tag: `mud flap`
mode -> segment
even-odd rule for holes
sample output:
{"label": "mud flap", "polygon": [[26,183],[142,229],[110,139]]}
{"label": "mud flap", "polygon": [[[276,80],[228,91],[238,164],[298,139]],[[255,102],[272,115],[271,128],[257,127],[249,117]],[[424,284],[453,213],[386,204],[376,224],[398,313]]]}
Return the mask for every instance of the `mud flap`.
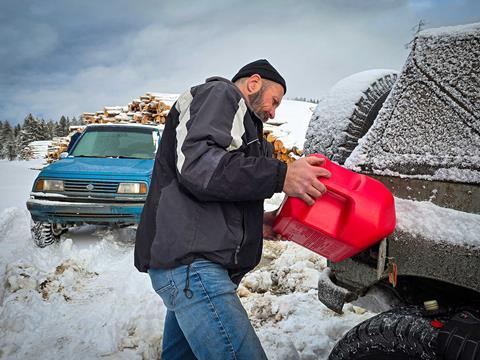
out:
{"label": "mud flap", "polygon": [[351,302],[359,297],[355,294],[346,289],[335,284],[332,280],[334,277],[330,268],[326,267],[320,274],[318,284],[318,297],[321,302],[330,309],[338,314],[342,314],[343,305],[347,302]]}

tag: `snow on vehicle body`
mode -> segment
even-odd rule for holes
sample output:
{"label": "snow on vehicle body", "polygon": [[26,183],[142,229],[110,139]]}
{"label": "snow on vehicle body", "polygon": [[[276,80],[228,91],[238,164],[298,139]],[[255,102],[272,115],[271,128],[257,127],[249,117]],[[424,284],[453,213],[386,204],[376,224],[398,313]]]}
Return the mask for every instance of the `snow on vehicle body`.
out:
{"label": "snow on vehicle body", "polygon": [[[393,299],[396,304],[414,306],[408,309],[392,310],[373,318],[349,332],[333,349],[330,359],[379,358],[388,354],[402,354],[409,358],[433,359],[440,350],[433,348],[438,331],[428,324],[434,314],[447,322],[455,312],[468,307],[480,313],[480,108],[478,98],[480,60],[480,23],[464,26],[430,30],[419,33],[412,44],[412,51],[401,73],[382,70],[356,74],[338,83],[320,103],[309,125],[305,146],[305,153],[321,152],[350,169],[372,176],[383,182],[396,197],[397,227],[394,233],[378,244],[349,259],[336,263],[329,263],[329,268],[319,281],[319,299],[335,311],[341,311],[343,304],[366,294],[380,293]],[[424,311],[423,302],[435,299],[439,305]]]}
{"label": "snow on vehicle body", "polygon": [[58,161],[51,164],[42,170],[35,181],[27,205],[33,221],[32,234],[36,244],[42,247],[51,243],[71,226],[83,224],[129,225],[138,223],[147,194],[154,162],[154,158],[161,134],[161,128],[151,125],[129,124],[96,124],[87,126],[81,137],[77,140],[70,153]]}

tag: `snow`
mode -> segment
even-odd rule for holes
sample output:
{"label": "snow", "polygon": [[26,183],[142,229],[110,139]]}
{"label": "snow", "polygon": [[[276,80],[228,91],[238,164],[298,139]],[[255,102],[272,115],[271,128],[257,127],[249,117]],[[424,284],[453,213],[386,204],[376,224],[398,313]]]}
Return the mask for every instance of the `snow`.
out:
{"label": "snow", "polygon": [[343,79],[336,83],[325,97],[321,99],[321,106],[318,106],[315,111],[315,115],[323,114],[327,117],[339,119],[345,119],[349,118],[353,111],[353,105],[363,96],[363,92],[374,82],[379,78],[396,71],[388,69],[373,69],[354,74]]}
{"label": "snow", "polygon": [[387,69],[375,69],[357,73],[343,79],[336,83],[327,94],[322,98],[317,106],[310,122],[311,126],[306,135],[306,145],[305,149],[306,153],[319,152],[324,154],[330,157],[329,149],[332,147],[337,147],[342,145],[344,141],[343,136],[349,126],[351,117],[357,103],[361,99],[366,96],[364,94],[369,87],[379,79],[390,74],[396,74],[396,71]]}
{"label": "snow", "polygon": [[[0,334],[0,358],[37,359],[41,353],[43,358],[94,359],[160,359],[165,306],[151,287],[148,275],[139,272],[133,267],[134,228],[110,229],[105,227],[85,226],[71,230],[62,236],[60,242],[43,249],[34,246],[30,233],[30,216],[25,206],[32,185],[42,160],[0,162],[2,181],[0,188]],[[327,359],[329,352],[346,331],[375,314],[357,306],[346,304],[340,316],[324,306],[317,298],[318,278],[325,275],[326,259],[294,243],[281,241],[265,241],[261,264],[243,279],[237,291],[269,359]],[[480,216],[439,207],[431,203],[395,198],[398,229],[441,242],[449,242],[461,245],[480,246]],[[450,150],[441,166],[430,173],[410,174],[406,171],[393,171],[391,164],[410,165],[416,154],[398,152],[394,160],[380,156],[380,162],[373,164],[373,172],[446,180],[454,178],[474,182],[480,176],[478,167],[471,167],[471,161],[479,165],[478,140],[474,137],[471,144],[460,143]],[[302,147],[315,104],[284,99],[274,120],[265,125],[289,147]],[[340,82],[319,104],[313,117],[323,114],[345,119],[351,115],[352,104],[373,79],[391,70],[365,72]],[[353,168],[368,164],[372,151],[382,155],[383,148],[375,147],[375,141],[382,141],[382,133],[375,129],[362,139],[360,148],[346,162]],[[438,142],[430,141],[433,150],[423,158],[427,164],[438,160],[437,152],[441,141],[447,149],[456,139],[447,139],[432,131],[426,141],[438,135]],[[325,143],[333,141],[335,133],[346,125],[340,121],[323,127]],[[265,202],[265,210],[276,210],[284,199],[284,194],[276,194]],[[410,132],[407,125],[400,122],[391,126],[403,129],[404,136],[421,131],[417,127]],[[174,103],[177,95],[150,93],[166,102]],[[458,29],[458,36],[472,31],[477,34],[477,26]],[[447,125],[439,116],[434,128]],[[387,121],[388,107],[381,115]],[[454,122],[447,126],[458,126],[460,134],[462,127]],[[400,96],[394,88],[391,97]],[[426,40],[433,34],[422,33]],[[441,30],[435,36],[443,37]]]}
{"label": "snow", "polygon": [[104,109],[104,111],[111,112],[111,113],[116,112],[127,112],[128,110],[128,106],[105,106]]}
{"label": "snow", "polygon": [[35,158],[38,159],[44,158],[47,154],[49,146],[51,146],[52,142],[51,140],[43,140],[41,141],[34,141],[28,144],[28,145],[32,150]]}
{"label": "snow", "polygon": [[1,256],[2,268],[0,278],[5,286],[2,290],[1,299],[0,327],[2,331],[0,347],[7,358],[36,359],[40,352],[45,359],[61,358],[78,359],[107,357],[116,358],[155,358],[158,351],[164,308],[159,304],[158,296],[150,291],[149,279],[132,269],[133,255],[131,242],[122,242],[119,235],[112,231],[90,234],[98,240],[86,247],[79,241],[74,243],[68,236],[61,243],[45,249],[34,248],[29,237],[28,214],[25,210],[9,209],[2,214],[0,222],[2,230],[1,246],[9,250]]}
{"label": "snow", "polygon": [[[303,144],[310,119],[316,106],[314,103],[291,100],[283,100],[278,108],[274,119],[268,121],[265,128],[273,130],[273,134],[281,140],[287,148],[291,148],[295,146],[300,149],[303,149]],[[279,125],[277,126],[268,126],[270,125]]]}
{"label": "snow", "polygon": [[[30,233],[30,216],[24,205],[28,197],[42,159],[28,161],[0,161],[2,180],[0,187],[0,331],[0,358],[37,359],[41,353],[43,358],[94,359],[156,359],[160,357],[165,306],[151,287],[148,275],[138,272],[133,265],[134,228],[112,229],[104,227],[86,226],[74,229],[61,236],[60,242],[41,250],[34,246]],[[347,303],[341,316],[322,305],[317,297],[318,278],[325,275],[326,259],[294,243],[279,241],[265,241],[262,262],[243,279],[238,292],[269,359],[327,359],[329,352],[346,331],[375,314]],[[395,198],[398,229],[441,242],[480,247],[480,216],[439,207],[429,202],[421,202]],[[315,104],[284,99],[275,119],[265,125],[289,147],[302,147]],[[351,115],[352,104],[372,81],[391,70],[366,71],[338,83],[317,107],[314,118],[320,114],[346,119]],[[474,137],[469,144],[461,143],[449,150],[442,166],[431,173],[394,172],[400,176],[413,176],[443,180],[455,178],[473,182],[480,177],[478,168],[470,166],[472,161],[478,163],[478,139]],[[346,161],[354,168],[368,163],[371,151],[383,154],[373,144],[384,136],[375,128],[361,140],[361,147]],[[375,172],[394,173],[390,165],[397,162],[409,165],[416,155],[399,153],[394,160],[383,157],[373,168]],[[434,151],[441,151],[439,144],[447,148],[457,139],[446,139],[433,131],[426,140],[438,136],[439,143],[432,141],[432,150],[426,158],[428,164],[439,159]],[[344,129],[345,123],[341,121],[323,126],[325,145],[334,140],[335,131]],[[267,211],[276,210],[284,199],[283,194],[277,194],[264,202]],[[172,105],[178,95],[149,93]],[[477,32],[477,25],[455,30],[458,36]],[[402,128],[406,136],[421,130],[417,128],[409,132],[408,123],[391,125]],[[432,36],[443,37],[444,30],[433,33],[423,32],[420,37],[430,40]],[[436,128],[448,125],[439,116]],[[388,108],[379,115],[387,118]],[[401,95],[394,89],[392,97]]]}
{"label": "snow", "polygon": [[[58,243],[42,249],[34,247],[30,232],[30,216],[25,206],[34,179],[39,172],[33,169],[41,164],[41,160],[11,162],[1,159],[0,168],[2,174],[0,218],[0,330],[0,358],[37,359],[40,353],[44,359],[60,358],[77,359],[155,359],[160,357],[165,306],[152,288],[148,275],[138,272],[133,265],[134,228],[110,229],[105,227],[85,226],[71,230],[63,235]],[[326,265],[325,259],[293,243],[278,241],[265,241],[263,258],[258,268],[247,275],[238,290],[239,294],[260,339],[269,359],[327,359],[330,350],[346,331],[374,314],[349,304],[345,306],[343,315],[337,315],[320,303],[317,297],[317,284],[319,276]],[[289,101],[284,103],[288,117],[302,113],[295,125],[282,125],[290,131],[285,137],[286,141],[301,140],[303,130],[296,132],[296,126],[306,128],[312,104],[301,104]],[[283,199],[282,193],[266,201],[266,207],[272,210],[277,208]],[[296,110],[288,109],[290,104]]]}
{"label": "snow", "polygon": [[[155,100],[159,100],[165,103],[166,105],[173,106],[173,105],[178,98],[179,96],[179,94],[162,93],[152,92],[148,92],[147,94],[152,96],[156,98]],[[138,102],[142,101],[139,99],[137,99]]]}
{"label": "snow", "polygon": [[36,160],[24,161],[16,161],[0,160],[0,172],[2,175],[2,182],[0,186],[0,214],[6,209],[12,207],[26,209],[26,205],[25,204],[29,196],[30,191],[34,181],[39,172],[38,170],[30,170],[30,168],[42,168],[43,159],[34,159]]}
{"label": "snow", "polygon": [[431,239],[435,241],[451,243],[464,246],[464,245],[480,247],[480,215],[468,213],[446,208],[440,207],[429,202],[421,202],[397,198],[395,198],[395,203],[397,219],[397,229],[417,235],[427,239]]}
{"label": "snow", "polygon": [[431,29],[424,30],[419,33],[419,36],[424,37],[430,37],[439,36],[443,37],[445,36],[454,37],[463,36],[461,37],[468,36],[473,36],[479,32],[480,28],[480,21],[479,23],[475,23],[463,25],[442,27]]}
{"label": "snow", "polygon": [[424,31],[413,44],[411,53],[400,76],[379,113],[375,122],[344,164],[351,169],[365,169],[370,172],[381,175],[388,171],[395,171],[405,177],[419,177],[435,180],[463,182],[476,184],[480,183],[480,104],[478,100],[478,73],[480,54],[480,23],[463,26]]}
{"label": "snow", "polygon": [[[377,175],[390,176],[404,178],[418,179],[434,181],[452,181],[454,178],[456,182],[465,183],[475,183],[480,177],[480,170],[468,169],[453,167],[451,168],[439,168],[432,174],[427,175],[425,174],[406,174],[388,169],[378,170],[380,169],[373,169],[373,173]],[[363,169],[357,165],[360,158],[365,155],[360,155],[355,151],[355,155],[348,157],[344,165],[344,166],[355,171],[360,171]]]}

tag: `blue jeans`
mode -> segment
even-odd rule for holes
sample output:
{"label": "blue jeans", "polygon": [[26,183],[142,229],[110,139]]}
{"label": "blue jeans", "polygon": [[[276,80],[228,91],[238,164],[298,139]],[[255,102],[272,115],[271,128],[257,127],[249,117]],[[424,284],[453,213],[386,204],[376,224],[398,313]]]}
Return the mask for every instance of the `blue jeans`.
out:
{"label": "blue jeans", "polygon": [[242,359],[266,359],[266,355],[242,305],[236,293],[236,286],[229,278],[228,271],[221,266],[207,260],[196,260],[190,266],[185,265],[170,269],[148,269],[154,290],[160,295],[167,309],[164,327],[162,350],[162,359],[166,360],[175,359],[207,359],[211,360]]}

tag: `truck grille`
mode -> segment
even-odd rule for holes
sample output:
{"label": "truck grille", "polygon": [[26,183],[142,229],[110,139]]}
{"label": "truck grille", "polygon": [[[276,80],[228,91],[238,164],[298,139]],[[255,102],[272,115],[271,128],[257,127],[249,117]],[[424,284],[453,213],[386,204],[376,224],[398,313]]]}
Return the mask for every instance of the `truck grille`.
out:
{"label": "truck grille", "polygon": [[99,181],[77,180],[64,180],[64,192],[97,193],[116,193],[118,186],[119,182],[105,182]]}

